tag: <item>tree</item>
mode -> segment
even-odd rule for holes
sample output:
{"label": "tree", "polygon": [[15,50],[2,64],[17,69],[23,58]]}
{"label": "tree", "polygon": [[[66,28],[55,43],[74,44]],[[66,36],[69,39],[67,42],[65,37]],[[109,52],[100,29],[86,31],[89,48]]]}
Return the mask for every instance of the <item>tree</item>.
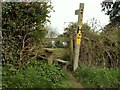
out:
{"label": "tree", "polygon": [[106,2],[106,0],[101,3],[102,9],[102,11],[104,11],[106,15],[109,15],[111,23],[117,24],[120,25],[120,1],[118,0],[114,1],[116,2],[110,1],[112,2]]}
{"label": "tree", "polygon": [[95,18],[93,18],[89,20],[88,23],[90,27],[91,25],[91,30],[93,30],[95,32],[100,32],[102,29],[103,28],[100,21]]}
{"label": "tree", "polygon": [[54,38],[58,36],[58,34],[57,30],[49,26],[47,26],[46,29],[47,29],[47,33],[46,37],[49,38]]}
{"label": "tree", "polygon": [[32,56],[36,56],[36,50],[40,47],[36,47],[44,36],[44,32],[45,30],[44,26],[47,21],[49,21],[50,16],[48,14],[51,12],[52,8],[51,4],[48,3],[50,2],[29,2],[31,3],[26,2],[22,3],[18,2],[3,2],[2,5],[2,28],[3,42],[2,40],[3,48],[2,46],[3,52],[3,65],[7,63],[12,64],[17,66],[21,66],[27,63],[28,63]]}
{"label": "tree", "polygon": [[[46,34],[46,38],[54,38],[58,36],[58,34],[57,30],[51,27],[52,26],[48,26],[46,27],[47,33]],[[54,47],[54,41],[47,41],[49,42],[45,42],[45,44],[44,44],[46,48],[50,48]]]}

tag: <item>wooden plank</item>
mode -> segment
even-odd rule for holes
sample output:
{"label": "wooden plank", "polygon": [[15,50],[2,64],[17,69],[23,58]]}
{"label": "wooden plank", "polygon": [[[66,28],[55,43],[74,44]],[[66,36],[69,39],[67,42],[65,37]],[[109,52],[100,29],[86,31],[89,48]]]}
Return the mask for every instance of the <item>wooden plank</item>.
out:
{"label": "wooden plank", "polygon": [[74,55],[73,44],[73,39],[72,32],[69,37],[70,39],[70,48],[69,46],[70,50],[70,55],[71,53],[70,57],[71,63],[72,63]]}
{"label": "wooden plank", "polygon": [[62,63],[67,64],[69,63],[69,61],[65,61],[60,59],[56,59],[57,61]]}
{"label": "wooden plank", "polygon": [[56,50],[58,49],[54,48],[43,48],[43,50],[53,52],[57,53],[58,52],[62,52],[62,53],[66,52],[70,52],[70,50],[64,48]]}
{"label": "wooden plank", "polygon": [[45,38],[46,41],[69,41],[69,38],[64,37],[61,37],[57,38]]}
{"label": "wooden plank", "polygon": [[62,63],[62,67],[63,69],[67,69],[68,64],[69,66],[69,61],[65,61],[60,59],[57,59],[55,60],[61,63]]}
{"label": "wooden plank", "polygon": [[43,48],[43,50],[52,52],[55,51],[51,48]]}

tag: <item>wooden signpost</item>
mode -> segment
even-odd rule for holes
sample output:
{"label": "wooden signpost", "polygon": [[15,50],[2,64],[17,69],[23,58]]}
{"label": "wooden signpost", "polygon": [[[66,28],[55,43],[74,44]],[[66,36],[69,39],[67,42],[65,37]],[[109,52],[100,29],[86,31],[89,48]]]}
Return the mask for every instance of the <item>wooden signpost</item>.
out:
{"label": "wooden signpost", "polygon": [[80,5],[79,10],[77,10],[75,11],[75,15],[78,15],[78,20],[77,29],[75,41],[75,51],[74,58],[73,67],[73,71],[75,71],[76,70],[78,66],[79,54],[80,47],[82,34],[82,27],[83,13],[84,7],[84,3],[80,3]]}

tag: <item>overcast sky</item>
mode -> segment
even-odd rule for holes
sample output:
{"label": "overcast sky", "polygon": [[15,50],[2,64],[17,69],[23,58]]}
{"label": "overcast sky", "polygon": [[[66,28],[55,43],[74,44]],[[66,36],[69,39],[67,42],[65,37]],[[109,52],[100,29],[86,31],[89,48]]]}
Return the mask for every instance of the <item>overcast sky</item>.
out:
{"label": "overcast sky", "polygon": [[53,28],[57,28],[56,29],[59,33],[63,33],[64,29],[68,23],[69,22],[77,22],[78,18],[78,17],[79,16],[75,15],[75,10],[79,8],[79,4],[81,3],[84,3],[84,12],[83,19],[83,23],[87,23],[85,22],[89,21],[93,18],[95,18],[99,21],[100,21],[102,26],[103,26],[109,23],[109,16],[105,15],[104,12],[101,12],[101,7],[100,3],[104,0],[51,0],[54,7],[55,12],[52,12],[51,15],[51,25]]}

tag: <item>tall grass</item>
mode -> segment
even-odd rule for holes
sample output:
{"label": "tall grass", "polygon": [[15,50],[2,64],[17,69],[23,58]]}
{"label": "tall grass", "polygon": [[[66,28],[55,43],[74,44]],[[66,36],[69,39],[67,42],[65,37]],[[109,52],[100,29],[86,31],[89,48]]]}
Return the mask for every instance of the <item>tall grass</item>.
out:
{"label": "tall grass", "polygon": [[97,87],[104,88],[116,88],[120,87],[120,69],[115,69],[101,68],[94,68],[86,66],[82,66],[82,67],[77,69],[76,73],[77,77],[84,87],[93,88],[99,88]]}

